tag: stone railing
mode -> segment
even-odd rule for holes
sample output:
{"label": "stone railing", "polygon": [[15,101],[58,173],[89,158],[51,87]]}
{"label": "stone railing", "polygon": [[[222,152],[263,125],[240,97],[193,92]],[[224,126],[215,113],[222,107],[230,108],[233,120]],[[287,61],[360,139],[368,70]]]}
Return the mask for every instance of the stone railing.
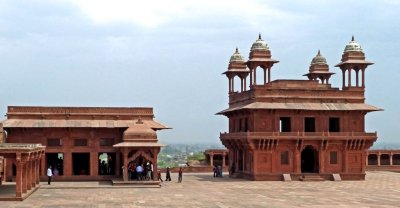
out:
{"label": "stone railing", "polygon": [[291,139],[295,138],[310,139],[325,139],[330,138],[343,139],[343,140],[359,138],[362,139],[377,139],[377,133],[375,132],[370,133],[364,132],[235,132],[233,133],[221,133],[220,136],[221,139],[245,139],[243,138],[252,139],[263,139],[267,138],[280,139]]}

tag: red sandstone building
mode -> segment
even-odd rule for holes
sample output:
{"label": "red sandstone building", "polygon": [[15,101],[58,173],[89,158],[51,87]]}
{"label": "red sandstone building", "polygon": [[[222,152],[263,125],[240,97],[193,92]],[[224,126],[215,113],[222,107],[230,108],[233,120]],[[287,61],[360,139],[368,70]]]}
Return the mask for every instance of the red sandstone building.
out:
{"label": "red sandstone building", "polygon": [[[153,108],[116,108],[94,107],[41,107],[9,106],[6,120],[2,122],[4,129],[7,133],[6,143],[31,143],[46,146],[45,153],[40,159],[40,177],[46,177],[47,167],[51,165],[55,174],[56,180],[104,180],[119,177],[128,180],[127,168],[130,163],[144,163],[148,161],[154,164],[154,171],[157,171],[157,156],[162,146],[157,139],[156,131],[169,128],[154,120]],[[19,171],[19,164],[18,157],[6,157],[5,168],[5,177],[7,181],[14,180]]]}
{"label": "red sandstone building", "polygon": [[[320,52],[313,58],[307,74],[308,80],[277,80],[271,81],[272,66],[279,62],[271,58],[271,52],[266,42],[262,40],[261,35],[252,46],[247,63],[237,49],[230,59],[228,69],[224,74],[229,78],[229,108],[218,113],[229,118],[229,133],[221,133],[220,138],[222,142],[229,150],[230,168],[234,172],[233,176],[247,178],[254,180],[282,180],[285,174],[290,174],[292,180],[303,178],[311,175],[330,180],[339,176],[344,180],[363,180],[365,176],[367,150],[377,140],[377,132],[370,133],[365,132],[365,115],[369,112],[382,110],[365,103],[365,73],[367,66],[374,64],[366,60],[362,48],[354,39],[346,46],[340,63],[336,65],[342,73],[342,89],[331,86],[329,79],[334,73],[330,72],[327,62]],[[240,87],[235,87],[235,80],[240,79]],[[251,86],[248,90],[246,83]]]}

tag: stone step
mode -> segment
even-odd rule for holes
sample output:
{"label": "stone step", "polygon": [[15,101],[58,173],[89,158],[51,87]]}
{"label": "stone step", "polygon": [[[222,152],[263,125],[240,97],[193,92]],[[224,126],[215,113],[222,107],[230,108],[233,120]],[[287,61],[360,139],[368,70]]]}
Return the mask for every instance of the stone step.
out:
{"label": "stone step", "polygon": [[313,174],[314,175],[310,175],[306,174],[308,175],[302,175],[304,176],[300,177],[300,181],[324,181],[325,179],[319,175]]}

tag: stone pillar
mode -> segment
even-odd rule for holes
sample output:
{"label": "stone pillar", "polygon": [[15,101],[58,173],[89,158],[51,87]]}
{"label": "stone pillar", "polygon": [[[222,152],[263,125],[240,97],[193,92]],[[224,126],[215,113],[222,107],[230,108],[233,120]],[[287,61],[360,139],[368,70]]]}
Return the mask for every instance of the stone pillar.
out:
{"label": "stone pillar", "polygon": [[209,154],[210,160],[210,166],[214,167],[212,166],[214,166],[213,161],[213,153],[211,153]]}
{"label": "stone pillar", "polygon": [[354,72],[356,72],[356,87],[359,87],[359,69],[358,69]]}
{"label": "stone pillar", "polygon": [[64,162],[63,160],[64,165],[63,170],[64,176],[72,176],[73,172],[72,174],[72,153],[68,151],[69,152],[64,152]]}
{"label": "stone pillar", "polygon": [[378,159],[377,163],[379,167],[381,164],[381,153],[379,152],[377,156],[377,161]]}
{"label": "stone pillar", "polygon": [[393,153],[391,152],[389,156],[390,164],[391,167],[393,164]]}
{"label": "stone pillar", "polygon": [[322,150],[322,148],[319,152],[319,173],[324,173],[325,171],[325,150]]}
{"label": "stone pillar", "polygon": [[244,88],[243,87],[243,79],[244,78],[240,77],[241,83],[241,91],[242,93]]}
{"label": "stone pillar", "polygon": [[46,173],[47,168],[46,165],[45,157],[45,153],[42,153],[41,160],[41,171],[40,176],[47,176]]}
{"label": "stone pillar", "polygon": [[297,147],[294,153],[295,155],[295,162],[294,160],[295,168],[295,172],[299,174],[301,173],[301,161],[300,150],[298,150]]}
{"label": "stone pillar", "polygon": [[232,79],[232,83],[231,81],[232,85],[232,90],[231,88],[232,92],[235,92],[234,85],[234,76]]}
{"label": "stone pillar", "polygon": [[229,93],[231,93],[232,92],[231,87],[232,89],[231,85],[232,86],[231,82],[231,78],[229,77],[228,76],[229,84]]}
{"label": "stone pillar", "polygon": [[361,70],[362,74],[362,85],[363,89],[365,86],[365,74],[364,76],[365,72],[365,68],[364,66]]}
{"label": "stone pillar", "polygon": [[254,85],[253,84],[253,80],[252,82],[253,78],[253,70],[251,66],[250,69],[250,86]]}
{"label": "stone pillar", "polygon": [[21,158],[21,154],[19,153],[17,153],[16,164],[16,197],[22,197],[22,180],[23,166],[23,162]]}
{"label": "stone pillar", "polygon": [[31,167],[31,157],[29,157],[27,158],[26,167],[27,183],[27,190],[31,190],[32,186],[31,179],[32,175],[31,172],[32,174]]}
{"label": "stone pillar", "polygon": [[32,167],[32,187],[36,187],[36,176],[37,178],[36,174],[37,176],[36,172],[37,158],[37,154],[35,154],[34,158],[33,156]]}
{"label": "stone pillar", "polygon": [[342,89],[346,88],[345,87],[345,70],[347,69],[343,68],[342,69]]}
{"label": "stone pillar", "polygon": [[90,176],[98,176],[98,152],[90,152]]}
{"label": "stone pillar", "polygon": [[253,82],[254,80],[254,85],[257,85],[256,76],[256,74],[257,66],[254,70],[254,78]]}
{"label": "stone pillar", "polygon": [[351,67],[349,67],[348,70],[348,87],[351,87]]}
{"label": "stone pillar", "polygon": [[247,87],[246,84],[247,77],[245,77],[244,80],[244,90],[245,92]]}
{"label": "stone pillar", "polygon": [[23,159],[22,172],[22,193],[27,193],[27,166],[26,159],[23,158],[22,161]]}
{"label": "stone pillar", "polygon": [[264,84],[268,83],[267,82],[266,75],[266,69],[268,68],[264,67],[263,66],[264,78]]}
{"label": "stone pillar", "polygon": [[33,189],[36,185],[36,170],[35,172],[36,168],[36,155],[34,155],[31,160],[31,185]]}
{"label": "stone pillar", "polygon": [[271,77],[271,67],[268,67],[268,83],[270,83]]}
{"label": "stone pillar", "polygon": [[[367,153],[365,150],[362,154],[361,160],[362,164],[366,164],[367,162]],[[364,173],[365,173],[366,165],[362,165],[361,168],[361,172]]]}
{"label": "stone pillar", "polygon": [[158,158],[159,148],[155,148],[153,151],[154,158],[153,159],[153,180],[157,180],[159,179],[155,177],[157,177],[158,169]]}
{"label": "stone pillar", "polygon": [[123,154],[123,179],[124,181],[128,181],[128,153],[127,149],[123,148],[123,152],[122,150]]}
{"label": "stone pillar", "polygon": [[43,154],[42,152],[40,153],[39,154],[36,161],[37,161],[36,164],[36,184],[39,184],[40,182],[40,171],[39,173],[40,167],[39,169],[41,162],[40,164],[41,160],[42,156],[43,158]]}

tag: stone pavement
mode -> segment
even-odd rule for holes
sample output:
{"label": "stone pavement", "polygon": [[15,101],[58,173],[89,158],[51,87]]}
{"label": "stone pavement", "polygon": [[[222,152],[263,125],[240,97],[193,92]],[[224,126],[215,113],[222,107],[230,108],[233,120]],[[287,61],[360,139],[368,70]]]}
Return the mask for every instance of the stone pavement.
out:
{"label": "stone pavement", "polygon": [[249,181],[237,179],[223,178],[213,178],[211,173],[190,173],[184,174],[183,183],[177,183],[177,174],[172,175],[174,182],[163,182],[161,188],[109,188],[108,183],[90,182],[55,182],[49,186],[44,183],[38,191],[22,202],[1,202],[0,207],[39,207],[54,208],[68,207],[72,208],[79,207],[96,207],[100,208],[111,207],[160,207],[164,208],[175,207],[201,207],[208,208],[217,207],[221,208],[232,207],[328,207],[334,208],[339,207],[400,207],[400,173],[388,172],[368,172],[366,181],[345,181],[303,182],[295,181],[287,182]]}

